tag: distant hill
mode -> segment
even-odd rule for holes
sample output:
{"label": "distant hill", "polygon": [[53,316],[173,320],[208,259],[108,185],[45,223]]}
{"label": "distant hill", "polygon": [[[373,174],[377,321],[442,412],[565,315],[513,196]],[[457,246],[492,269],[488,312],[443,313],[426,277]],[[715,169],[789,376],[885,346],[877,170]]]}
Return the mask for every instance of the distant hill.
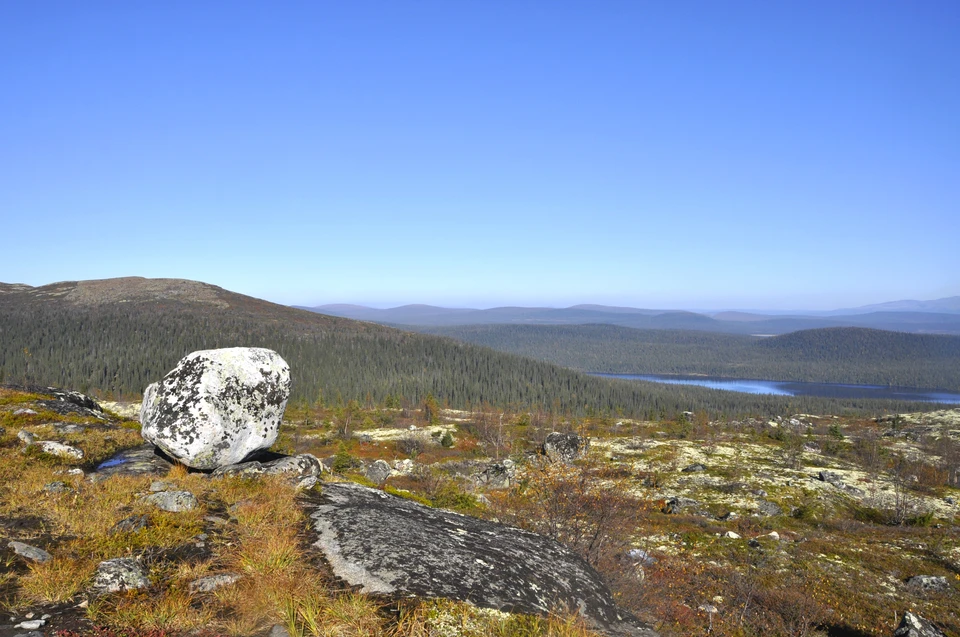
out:
{"label": "distant hill", "polygon": [[420,327],[422,332],[440,335],[585,371],[630,374],[701,374],[722,377],[886,385],[960,391],[960,336],[914,334],[845,327],[805,330],[768,338],[683,330],[641,330],[608,325],[550,326],[484,325],[456,327]]}
{"label": "distant hill", "polygon": [[395,308],[379,309],[353,305],[327,305],[307,309],[319,313],[396,326],[455,326],[501,324],[526,325],[570,325],[603,324],[642,329],[683,329],[747,335],[777,335],[802,330],[832,327],[861,327],[904,332],[960,335],[960,314],[924,311],[865,311],[842,315],[768,315],[744,312],[721,312],[712,316],[688,311],[658,310],[592,305],[578,305],[567,308],[520,307],[501,307],[482,310],[447,308],[425,305],[408,305]]}
{"label": "distant hill", "polygon": [[868,305],[855,308],[836,310],[830,313],[839,315],[869,313],[874,312],[911,312],[953,314],[960,314],[960,296],[955,296],[929,301],[904,300]]}

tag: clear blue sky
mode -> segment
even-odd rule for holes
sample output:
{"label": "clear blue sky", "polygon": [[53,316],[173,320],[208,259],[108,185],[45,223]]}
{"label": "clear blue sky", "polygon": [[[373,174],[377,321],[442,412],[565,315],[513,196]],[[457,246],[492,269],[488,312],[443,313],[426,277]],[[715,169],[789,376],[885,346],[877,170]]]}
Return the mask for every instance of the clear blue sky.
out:
{"label": "clear blue sky", "polygon": [[960,294],[960,1],[652,2],[464,1],[302,2],[70,2],[0,2],[0,281],[33,284],[132,275],[197,279],[286,304],[353,302],[384,306],[415,302],[454,306],[612,304],[648,307],[825,309],[906,298],[929,299]]}

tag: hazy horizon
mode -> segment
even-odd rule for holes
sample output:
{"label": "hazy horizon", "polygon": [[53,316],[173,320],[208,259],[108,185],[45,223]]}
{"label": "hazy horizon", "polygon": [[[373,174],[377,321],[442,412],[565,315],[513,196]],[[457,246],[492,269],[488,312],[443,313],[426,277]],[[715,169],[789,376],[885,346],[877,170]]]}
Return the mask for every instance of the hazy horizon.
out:
{"label": "hazy horizon", "polygon": [[960,295],[960,179],[960,82],[960,3],[944,0],[916,3],[815,2],[555,3],[418,2],[122,4],[95,0],[82,3],[7,3],[0,7],[0,75],[8,99],[0,101],[0,201],[6,237],[0,279],[34,284],[132,275],[194,279],[291,306],[338,302],[469,306],[606,304],[640,307],[828,310],[909,298],[932,299]]}

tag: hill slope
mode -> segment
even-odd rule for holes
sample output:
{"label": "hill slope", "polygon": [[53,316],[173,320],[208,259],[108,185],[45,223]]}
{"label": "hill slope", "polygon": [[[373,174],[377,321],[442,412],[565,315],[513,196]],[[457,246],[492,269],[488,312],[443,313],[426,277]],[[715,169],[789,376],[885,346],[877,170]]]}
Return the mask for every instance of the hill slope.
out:
{"label": "hill slope", "polygon": [[168,279],[127,278],[98,281],[63,282],[35,288],[21,285],[0,285],[0,381],[41,383],[123,394],[139,394],[145,386],[161,377],[185,354],[200,349],[234,346],[264,346],[278,351],[291,365],[294,383],[293,398],[313,401],[322,395],[327,402],[352,399],[382,401],[389,396],[416,404],[429,393],[457,407],[482,404],[553,407],[570,413],[623,409],[627,413],[673,413],[691,406],[730,408],[730,396],[675,392],[658,387],[594,378],[556,366],[438,337],[405,332],[378,325],[325,316],[263,301],[198,282]]}

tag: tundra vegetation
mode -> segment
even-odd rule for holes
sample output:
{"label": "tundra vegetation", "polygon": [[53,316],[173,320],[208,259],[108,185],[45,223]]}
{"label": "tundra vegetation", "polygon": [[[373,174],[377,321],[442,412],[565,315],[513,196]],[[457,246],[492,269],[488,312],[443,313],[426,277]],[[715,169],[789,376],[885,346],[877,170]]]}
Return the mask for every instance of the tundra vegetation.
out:
{"label": "tundra vegetation", "polygon": [[[289,405],[275,451],[314,454],[332,469],[324,480],[360,482],[398,496],[512,524],[552,537],[578,552],[605,577],[621,605],[655,626],[663,635],[819,635],[888,636],[908,608],[935,622],[948,635],[960,634],[960,532],[957,519],[960,490],[960,416],[954,411],[882,418],[797,414],[785,417],[725,419],[702,410],[660,420],[564,414],[560,411],[452,410],[428,395],[417,405],[295,400]],[[301,503],[312,495],[266,477],[211,479],[177,465],[161,477],[121,476],[96,481],[68,470],[90,471],[120,450],[142,445],[137,423],[112,415],[106,422],[44,411],[35,395],[7,388],[0,390],[0,534],[4,540],[0,570],[0,607],[11,616],[51,614],[59,635],[264,635],[277,623],[294,635],[589,635],[567,612],[546,618],[497,613],[450,601],[418,599],[391,601],[355,593],[336,581],[310,544]],[[137,591],[93,597],[88,590],[97,563],[116,557],[138,557],[149,570],[151,586]],[[535,452],[553,430],[590,438],[589,452],[570,463],[549,460]],[[177,513],[158,510],[142,499],[154,479],[196,494],[198,507]],[[83,458],[53,456],[23,444],[21,429],[39,440],[57,440],[83,449]],[[6,548],[11,539],[39,547],[53,555],[47,562],[29,562]],[[191,591],[191,584],[216,573],[240,575],[234,583],[208,592]],[[386,460],[395,470],[384,481],[370,481],[365,470],[376,460]],[[927,576],[943,586],[916,586],[914,576]],[[502,481],[479,479],[493,468],[504,471]],[[117,523],[146,515],[142,529]],[[105,403],[106,408],[125,413],[123,404]]]}

